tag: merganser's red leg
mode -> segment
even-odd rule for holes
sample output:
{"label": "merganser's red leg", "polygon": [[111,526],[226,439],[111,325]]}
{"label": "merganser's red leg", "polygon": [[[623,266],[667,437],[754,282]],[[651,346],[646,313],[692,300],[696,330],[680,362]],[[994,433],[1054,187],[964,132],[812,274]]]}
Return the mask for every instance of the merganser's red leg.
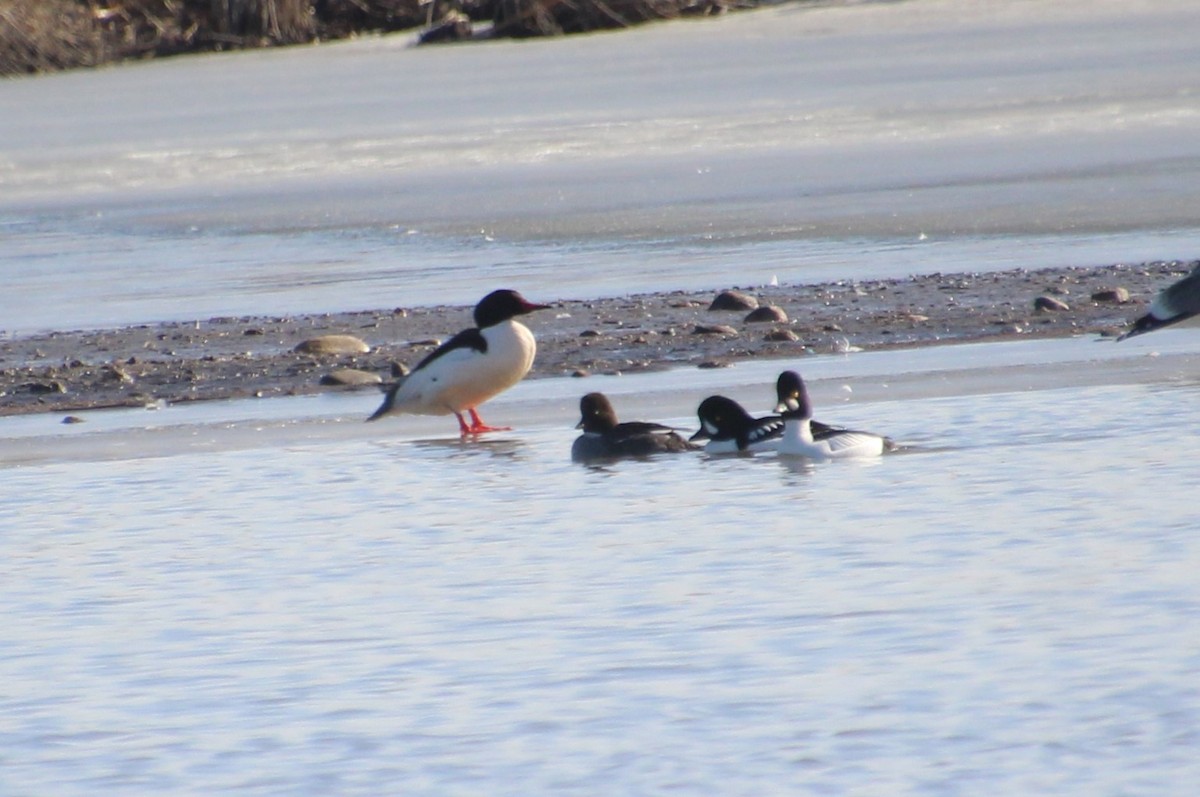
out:
{"label": "merganser's red leg", "polygon": [[463,433],[476,434],[487,432],[502,431],[510,431],[512,427],[492,427],[485,424],[478,414],[475,408],[469,408],[468,411],[471,417],[472,423],[468,430]]}
{"label": "merganser's red leg", "polygon": [[455,411],[455,415],[458,421],[460,428],[460,435],[465,437],[472,434],[472,429],[467,424],[461,413]]}

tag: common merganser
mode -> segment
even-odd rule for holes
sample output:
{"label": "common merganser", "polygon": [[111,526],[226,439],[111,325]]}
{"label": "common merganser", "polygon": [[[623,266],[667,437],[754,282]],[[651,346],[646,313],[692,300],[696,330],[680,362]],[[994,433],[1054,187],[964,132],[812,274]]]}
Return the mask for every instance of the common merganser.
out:
{"label": "common merganser", "polygon": [[583,396],[580,401],[581,419],[575,428],[583,430],[583,434],[574,441],[572,448],[572,460],[579,461],[625,457],[639,457],[657,453],[673,453],[694,450],[692,446],[668,426],[651,422],[618,422],[618,417],[608,398],[603,393],[593,392]]}
{"label": "common merganser", "polygon": [[1186,321],[1200,314],[1200,263],[1197,263],[1190,274],[1162,290],[1152,302],[1147,313],[1133,322],[1131,328],[1117,338],[1118,342],[1127,338]]}
{"label": "common merganser", "polygon": [[[372,421],[389,414],[456,415],[463,436],[508,429],[485,425],[476,410],[479,405],[519,382],[530,371],[536,351],[535,339],[529,329],[514,318],[549,306],[528,302],[518,291],[503,289],[491,292],[477,304],[473,313],[476,326],[459,332],[427,356],[408,374],[390,388],[383,403],[367,420]],[[463,412],[470,414],[471,424],[464,421]]]}
{"label": "common merganser", "polygon": [[778,376],[777,385],[778,404],[775,410],[781,413],[785,428],[778,450],[779,455],[801,456],[813,459],[833,459],[877,456],[896,447],[891,439],[869,432],[823,426],[819,435],[815,429],[816,422],[812,421],[812,410],[806,388],[800,376],[795,371],[785,371]]}

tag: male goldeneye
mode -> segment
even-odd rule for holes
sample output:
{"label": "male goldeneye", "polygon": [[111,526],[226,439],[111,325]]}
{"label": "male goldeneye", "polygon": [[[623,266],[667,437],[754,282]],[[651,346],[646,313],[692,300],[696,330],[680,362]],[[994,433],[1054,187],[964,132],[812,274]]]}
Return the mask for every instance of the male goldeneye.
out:
{"label": "male goldeneye", "polygon": [[705,450],[710,453],[733,453],[775,450],[782,436],[784,427],[782,420],[777,415],[755,419],[737,402],[724,396],[716,395],[707,398],[698,406],[697,413],[701,428],[688,439],[692,441],[707,439]]}
{"label": "male goldeneye", "polygon": [[619,422],[616,413],[607,397],[597,391],[583,396],[580,401],[581,419],[576,428],[583,430],[583,434],[574,441],[571,452],[573,461],[583,461],[630,456],[644,456],[656,453],[672,453],[693,450],[692,446],[668,426],[650,422]]}
{"label": "male goldeneye", "polygon": [[[768,451],[776,451],[784,435],[784,420],[777,414],[754,419],[738,402],[723,396],[716,395],[706,398],[696,410],[702,427],[689,440],[709,439],[704,449],[710,454]],[[813,420],[810,425],[814,434],[819,439],[843,430]]]}
{"label": "male goldeneye", "polygon": [[784,371],[777,379],[777,390],[778,403],[776,411],[781,413],[785,429],[777,450],[780,455],[801,456],[813,459],[828,459],[878,456],[886,450],[894,450],[896,446],[891,439],[873,433],[840,428],[833,428],[822,425],[819,433],[814,428],[816,422],[812,421],[812,411],[806,388],[800,376],[795,371]]}
{"label": "male goldeneye", "polygon": [[[367,420],[372,421],[389,414],[456,415],[463,436],[505,429],[485,425],[477,413],[477,406],[519,382],[531,368],[536,350],[535,340],[529,329],[514,318],[549,306],[529,302],[515,290],[501,289],[488,294],[474,308],[475,327],[463,330],[429,354],[408,374],[391,387],[382,405]],[[470,425],[463,419],[463,412],[470,414]]]}
{"label": "male goldeneye", "polygon": [[1198,263],[1190,274],[1162,290],[1152,302],[1147,313],[1134,321],[1130,329],[1118,337],[1118,342],[1124,339],[1188,320],[1200,314],[1200,263]]}

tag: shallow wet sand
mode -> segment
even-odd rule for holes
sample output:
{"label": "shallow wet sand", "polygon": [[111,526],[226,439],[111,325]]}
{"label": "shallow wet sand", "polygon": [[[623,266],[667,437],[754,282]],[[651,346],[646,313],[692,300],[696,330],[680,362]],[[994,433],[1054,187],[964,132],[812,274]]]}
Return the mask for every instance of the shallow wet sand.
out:
{"label": "shallow wet sand", "polygon": [[[718,368],[740,360],[795,357],[856,347],[865,350],[1012,339],[1113,334],[1141,313],[1155,292],[1189,271],[1192,264],[1176,261],[1130,265],[925,275],[902,279],[773,286],[739,286],[761,304],[781,308],[787,321],[751,322],[746,311],[717,311],[708,309],[718,291],[661,293],[583,300],[560,299],[534,286],[518,286],[531,300],[553,304],[525,320],[538,337],[539,353],[530,378],[640,372],[682,367]],[[351,388],[323,385],[321,380],[339,368],[358,369],[390,380],[394,362],[413,366],[438,343],[470,323],[470,307],[408,307],[398,305],[372,311],[274,317],[244,317],[178,321],[105,330],[59,331],[0,339],[0,415],[49,412],[237,398],[294,395]],[[358,336],[372,348],[366,355],[313,355],[295,351],[300,342],[328,333]],[[1064,308],[1037,309],[1038,297],[1057,299]],[[1130,298],[1104,295],[1123,287]]]}

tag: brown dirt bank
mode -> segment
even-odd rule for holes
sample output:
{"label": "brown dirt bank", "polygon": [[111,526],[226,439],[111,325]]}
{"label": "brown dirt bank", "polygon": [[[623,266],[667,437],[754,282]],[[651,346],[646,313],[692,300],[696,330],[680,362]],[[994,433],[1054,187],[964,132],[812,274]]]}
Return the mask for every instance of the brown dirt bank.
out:
{"label": "brown dirt bank", "polygon": [[[746,322],[747,311],[709,311],[715,292],[670,292],[589,300],[557,300],[536,286],[517,286],[532,300],[554,303],[554,309],[530,315],[528,323],[538,337],[539,351],[532,377],[644,371],[677,367],[716,367],[749,358],[793,358],[835,350],[846,343],[868,350],[1026,337],[1046,338],[1082,334],[1111,334],[1143,312],[1145,303],[1161,288],[1190,271],[1191,264],[1175,261],[1096,268],[1023,269],[992,273],[935,274],[902,279],[763,287],[744,290],[763,304],[778,306],[790,320],[758,323]],[[61,331],[0,339],[0,415],[145,405],[151,403],[307,394],[332,388],[320,385],[321,378],[339,367],[361,369],[389,379],[394,361],[413,365],[439,342],[470,323],[470,307],[417,307],[285,317],[219,318],[94,331]],[[317,356],[293,351],[305,339],[332,333],[356,335],[373,347],[369,354]],[[1066,309],[1035,309],[1039,296],[1060,300]],[[1128,302],[1101,292],[1127,289]]]}
{"label": "brown dirt bank", "polygon": [[[422,29],[421,42],[488,38],[545,36],[631,26],[642,22],[691,15],[707,15],[784,0],[503,0],[237,0],[1,0],[0,5],[0,75],[15,75],[103,65],[125,60],[232,49],[288,45],[347,38],[364,33]],[[488,23],[478,31],[472,22]]]}

